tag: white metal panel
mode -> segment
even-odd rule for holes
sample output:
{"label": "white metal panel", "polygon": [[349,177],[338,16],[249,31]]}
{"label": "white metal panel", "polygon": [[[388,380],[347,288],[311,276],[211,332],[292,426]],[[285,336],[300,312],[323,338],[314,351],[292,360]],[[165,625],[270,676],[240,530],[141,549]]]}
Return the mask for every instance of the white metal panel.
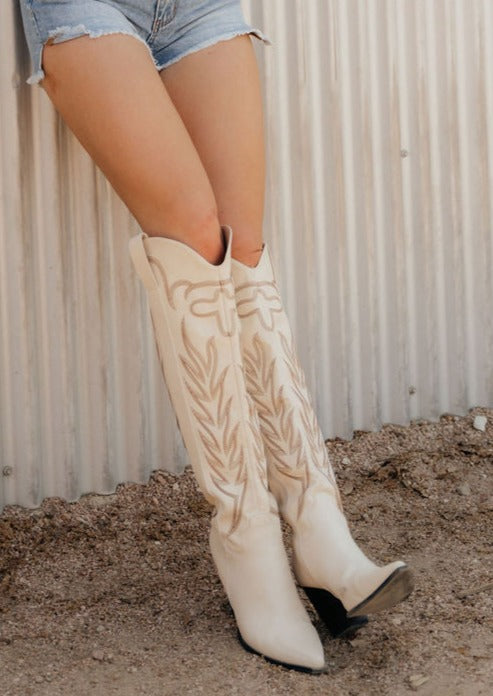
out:
{"label": "white metal panel", "polygon": [[[493,405],[493,28],[493,4],[488,0],[269,0],[244,2],[247,16],[271,37],[273,48],[257,46],[265,95],[268,162],[267,238],[273,250],[285,301],[325,435],[350,436],[354,428],[375,429],[383,422],[408,422],[412,417],[433,418],[445,411],[464,412],[473,405]],[[0,503],[38,504],[45,496],[57,495],[72,499],[87,491],[111,491],[120,480],[145,481],[153,468],[180,469],[186,461],[157,363],[144,295],[130,267],[126,240],[137,231],[134,222],[57,117],[42,90],[25,84],[29,69],[16,1],[0,2],[0,470]]]}
{"label": "white metal panel", "polygon": [[264,82],[266,95],[270,186],[266,233],[275,249],[285,296],[325,434],[349,436],[353,428],[372,429],[387,421],[406,423],[411,418],[433,418],[445,411],[464,412],[473,405],[493,403],[493,284],[492,280],[493,240],[493,120],[492,3],[482,0],[374,0],[280,1],[259,4],[251,0],[250,13],[274,41],[274,48],[265,50]]}
{"label": "white metal panel", "polygon": [[144,294],[129,264],[127,240],[138,231],[134,222],[79,145],[55,115],[44,90],[24,84],[30,71],[16,2],[0,2],[1,185],[0,236],[1,291],[0,318],[0,470],[0,509],[5,503],[38,504],[44,497],[58,495],[72,500],[87,491],[111,492],[120,481],[145,481],[153,468],[181,469],[184,463],[183,449],[157,363]]}

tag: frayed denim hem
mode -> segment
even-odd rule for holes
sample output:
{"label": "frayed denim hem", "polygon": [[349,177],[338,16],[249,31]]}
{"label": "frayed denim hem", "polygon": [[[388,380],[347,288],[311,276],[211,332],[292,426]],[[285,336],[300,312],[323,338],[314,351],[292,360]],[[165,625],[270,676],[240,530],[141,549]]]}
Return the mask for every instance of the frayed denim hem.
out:
{"label": "frayed denim hem", "polygon": [[160,71],[176,63],[186,56],[223,41],[229,40],[238,36],[246,35],[250,35],[254,36],[266,45],[271,46],[272,42],[258,29],[247,28],[225,33],[214,37],[213,38],[198,44],[183,52],[162,64],[157,65],[157,69]]}
{"label": "frayed denim hem", "polygon": [[31,85],[38,84],[45,77],[45,73],[42,67],[42,56],[44,48],[47,44],[53,44],[62,43],[69,40],[86,36],[95,39],[103,36],[114,35],[118,34],[132,36],[145,45],[151,57],[156,68],[161,69],[156,62],[149,47],[144,39],[135,32],[118,29],[113,30],[109,29],[105,29],[98,31],[94,31],[89,29],[82,24],[74,26],[63,26],[55,28],[49,32],[48,38],[40,48],[39,54],[37,58],[37,70],[27,79],[27,83]]}

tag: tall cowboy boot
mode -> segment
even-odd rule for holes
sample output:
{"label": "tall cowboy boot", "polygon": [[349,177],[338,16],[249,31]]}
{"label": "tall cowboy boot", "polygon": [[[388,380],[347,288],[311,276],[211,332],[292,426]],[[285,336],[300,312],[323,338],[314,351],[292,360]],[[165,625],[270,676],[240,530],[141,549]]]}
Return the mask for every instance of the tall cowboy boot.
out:
{"label": "tall cowboy boot", "polygon": [[238,321],[230,272],[231,262],[231,229],[223,228],[227,246],[224,260],[219,266],[212,265],[188,246],[174,240],[138,235],[129,242],[132,262],[147,291],[160,362],[191,464],[202,492],[215,509],[210,532],[210,547],[215,564],[233,610],[243,645],[273,661],[308,672],[324,671],[324,654],[317,632],[311,623],[296,590],[283,544],[277,506],[267,487],[265,458],[255,409],[247,393],[241,363]]}
{"label": "tall cowboy boot", "polygon": [[412,590],[411,572],[401,560],[380,568],[368,559],[352,538],[342,508],[341,500],[324,441],[308,396],[304,375],[296,354],[288,321],[281,302],[268,251],[265,245],[258,265],[254,269],[232,260],[232,272],[241,327],[240,339],[248,389],[258,411],[268,466],[268,484],[278,503],[282,515],[293,529],[293,559],[296,578],[333,634],[356,628],[350,619],[388,608],[405,599]]}

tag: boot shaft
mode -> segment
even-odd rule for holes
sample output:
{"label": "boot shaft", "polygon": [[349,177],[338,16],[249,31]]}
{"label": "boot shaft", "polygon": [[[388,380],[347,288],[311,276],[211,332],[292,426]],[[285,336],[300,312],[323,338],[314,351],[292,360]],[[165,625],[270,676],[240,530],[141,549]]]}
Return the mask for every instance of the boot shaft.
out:
{"label": "boot shaft", "polygon": [[247,519],[277,509],[267,490],[266,465],[256,412],[247,393],[242,366],[239,338],[239,325],[231,276],[231,231],[225,227],[224,233],[227,243],[224,261],[216,266],[209,263],[193,250],[180,242],[163,238],[150,238],[142,234],[131,240],[130,251],[135,268],[147,290],[160,362],[191,464],[202,492],[217,511],[214,523],[227,535],[233,534]]}
{"label": "boot shaft", "polygon": [[241,344],[248,389],[259,415],[268,465],[269,484],[285,518],[293,527],[303,514],[308,498],[307,491],[316,488],[329,492],[340,506],[340,497],[322,434],[311,402],[302,368],[299,362],[287,316],[284,311],[267,246],[265,245],[257,267],[251,268],[233,260],[232,267],[237,309],[241,327]]}

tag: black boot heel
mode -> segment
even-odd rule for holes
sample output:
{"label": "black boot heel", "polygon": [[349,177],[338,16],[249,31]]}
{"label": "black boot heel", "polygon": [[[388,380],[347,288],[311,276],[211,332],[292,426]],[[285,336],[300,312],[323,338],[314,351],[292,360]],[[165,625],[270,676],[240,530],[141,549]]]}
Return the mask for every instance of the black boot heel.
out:
{"label": "black boot heel", "polygon": [[332,637],[350,639],[354,637],[358,630],[368,623],[368,618],[364,615],[348,617],[346,610],[341,602],[336,597],[326,590],[316,588],[302,587],[305,593],[322,621],[329,631]]}

